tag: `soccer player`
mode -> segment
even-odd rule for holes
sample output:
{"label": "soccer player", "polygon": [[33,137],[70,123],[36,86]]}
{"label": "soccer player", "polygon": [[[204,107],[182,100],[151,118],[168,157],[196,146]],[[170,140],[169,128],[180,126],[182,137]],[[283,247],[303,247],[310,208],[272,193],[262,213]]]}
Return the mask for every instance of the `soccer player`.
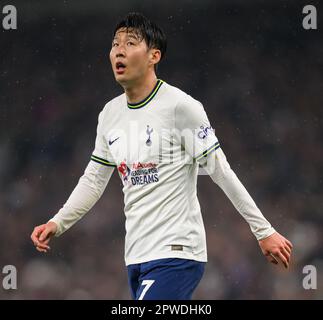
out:
{"label": "soccer player", "polygon": [[166,47],[166,38],[162,30],[155,24],[139,13],[131,13],[118,23],[114,31],[110,59],[116,81],[123,87],[124,93],[108,102],[100,113],[98,119],[97,134],[93,153],[84,173],[67,201],[55,216],[45,224],[34,227],[31,238],[38,251],[46,252],[50,249],[49,242],[53,236],[60,236],[88,212],[101,196],[113,172],[116,167],[123,184],[126,222],[125,257],[130,288],[133,299],[191,299],[193,293],[203,275],[207,254],[205,231],[197,195],[197,179],[199,167],[203,167],[217,185],[222,189],[238,211],[248,223],[259,244],[262,251],[269,261],[276,264],[280,261],[288,268],[293,245],[275,230],[262,214],[249,194],[231,168],[223,151],[201,103],[179,89],[156,77],[156,66],[165,55]]}

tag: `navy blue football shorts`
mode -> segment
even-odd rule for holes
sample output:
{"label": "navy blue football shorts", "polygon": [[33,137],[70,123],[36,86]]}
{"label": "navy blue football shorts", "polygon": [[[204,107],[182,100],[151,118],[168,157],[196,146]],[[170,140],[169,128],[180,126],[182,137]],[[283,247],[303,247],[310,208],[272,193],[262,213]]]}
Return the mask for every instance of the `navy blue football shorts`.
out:
{"label": "navy blue football shorts", "polygon": [[203,275],[205,266],[205,262],[200,262],[192,260],[177,258],[165,258],[138,264],[132,264],[127,266],[128,276],[128,280],[133,300],[190,300],[194,291],[199,283]]}

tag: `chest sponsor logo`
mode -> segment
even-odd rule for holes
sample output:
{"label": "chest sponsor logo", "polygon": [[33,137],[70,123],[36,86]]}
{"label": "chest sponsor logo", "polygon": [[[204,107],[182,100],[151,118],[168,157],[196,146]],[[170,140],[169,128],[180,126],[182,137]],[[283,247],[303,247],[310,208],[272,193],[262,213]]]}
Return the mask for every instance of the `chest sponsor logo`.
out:
{"label": "chest sponsor logo", "polygon": [[152,183],[155,183],[159,181],[159,174],[157,164],[152,162],[144,163],[138,162],[133,164],[129,166],[127,165],[126,161],[122,161],[118,167],[118,171],[124,185],[144,185]]}
{"label": "chest sponsor logo", "polygon": [[125,161],[122,161],[118,167],[118,171],[122,180],[123,183],[126,184],[127,184],[129,180],[128,181],[131,172],[130,168],[127,165]]}

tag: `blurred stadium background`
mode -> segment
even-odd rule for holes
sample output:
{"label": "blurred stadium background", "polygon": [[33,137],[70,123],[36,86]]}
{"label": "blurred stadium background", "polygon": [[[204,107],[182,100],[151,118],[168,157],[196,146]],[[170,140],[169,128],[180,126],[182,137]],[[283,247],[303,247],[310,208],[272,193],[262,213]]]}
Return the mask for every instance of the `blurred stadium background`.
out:
{"label": "blurred stadium background", "polygon": [[[45,255],[36,252],[30,240],[30,234],[34,226],[45,222],[61,208],[85,169],[94,146],[98,114],[106,102],[123,91],[114,81],[108,59],[112,31],[116,21],[130,11],[141,11],[163,27],[168,37],[168,53],[159,68],[159,77],[189,93],[203,103],[229,162],[263,213],[275,228],[294,243],[293,261],[289,272],[267,263],[247,225],[223,193],[208,176],[199,176],[198,191],[207,233],[209,260],[204,277],[195,294],[194,299],[323,299],[323,147],[322,99],[323,95],[323,47],[321,30],[311,31],[302,29],[302,8],[308,1],[183,1],[77,1],[10,1],[18,10],[18,28],[15,32],[1,30],[0,71],[0,268],[8,264],[16,265],[18,272],[18,289],[6,291],[0,286],[0,299],[130,299],[123,257],[124,231],[123,199],[120,180],[115,173],[101,199],[87,216],[61,237],[52,243],[52,251]],[[303,267],[309,264],[316,266],[318,273],[318,290],[303,290]],[[1,1],[1,7],[8,3]]]}

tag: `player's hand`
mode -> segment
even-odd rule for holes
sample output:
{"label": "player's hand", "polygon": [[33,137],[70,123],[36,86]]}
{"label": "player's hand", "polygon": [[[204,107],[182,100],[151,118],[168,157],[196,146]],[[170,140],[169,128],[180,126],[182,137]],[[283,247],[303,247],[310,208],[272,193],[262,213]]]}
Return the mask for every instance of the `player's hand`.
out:
{"label": "player's hand", "polygon": [[292,249],[293,248],[292,243],[277,232],[276,232],[268,237],[258,241],[263,254],[266,256],[267,260],[273,263],[278,264],[280,260],[287,269],[289,266]]}
{"label": "player's hand", "polygon": [[31,235],[31,239],[33,242],[36,248],[39,252],[46,252],[51,249],[50,248],[47,244],[51,241],[50,240],[55,234],[57,230],[57,224],[51,221],[50,222],[35,227]]}

